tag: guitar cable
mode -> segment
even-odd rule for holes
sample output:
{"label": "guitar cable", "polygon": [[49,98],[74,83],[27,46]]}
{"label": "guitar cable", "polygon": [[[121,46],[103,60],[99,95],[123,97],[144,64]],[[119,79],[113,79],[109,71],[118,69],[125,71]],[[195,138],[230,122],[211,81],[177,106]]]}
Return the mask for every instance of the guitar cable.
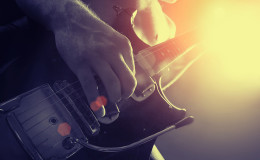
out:
{"label": "guitar cable", "polygon": [[194,118],[191,116],[190,116],[182,119],[173,125],[163,130],[145,138],[130,144],[124,146],[118,147],[104,147],[98,146],[88,143],[88,141],[86,140],[79,139],[74,137],[70,137],[67,140],[66,144],[71,145],[79,144],[86,148],[102,152],[119,152],[123,151],[128,150],[141,145],[156,138],[161,135],[172,130],[177,129],[181,127],[189,124],[193,122]]}

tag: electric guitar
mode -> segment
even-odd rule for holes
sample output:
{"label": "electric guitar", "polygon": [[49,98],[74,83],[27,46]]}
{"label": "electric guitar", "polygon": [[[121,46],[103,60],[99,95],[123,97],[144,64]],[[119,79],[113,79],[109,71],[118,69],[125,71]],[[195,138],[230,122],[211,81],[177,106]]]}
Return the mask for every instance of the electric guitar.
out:
{"label": "electric guitar", "polygon": [[[18,42],[9,42],[15,44],[12,52],[25,53],[22,55],[18,55],[16,59],[9,64],[1,75],[0,81],[1,89],[0,93],[4,100],[8,100],[0,105],[0,138],[7,144],[13,144],[9,147],[0,146],[0,150],[8,151],[17,148],[13,155],[20,159],[26,159],[30,157],[23,152],[23,148],[34,159],[75,159],[84,157],[87,159],[123,159],[135,159],[138,152],[143,152],[143,159],[149,159],[150,152],[157,136],[165,129],[172,126],[179,127],[191,122],[191,118],[181,124],[176,123],[185,118],[185,110],[176,107],[164,96],[161,84],[161,80],[162,72],[172,63],[176,63],[181,66],[176,71],[176,77],[188,67],[201,55],[194,37],[194,32],[189,32],[167,41],[161,44],[151,47],[142,42],[135,34],[132,28],[129,13],[122,12],[113,27],[120,32],[128,37],[132,43],[136,65],[136,76],[138,84],[135,92],[131,98],[123,100],[116,104],[107,103],[107,118],[111,118],[116,117],[114,122],[110,124],[105,124],[99,123],[94,115],[89,108],[88,103],[79,82],[72,72],[66,65],[57,52],[54,40],[52,33],[40,29],[26,30],[16,36]],[[107,95],[102,84],[97,78],[99,89],[101,95]],[[136,148],[127,150],[120,146],[130,149],[129,143]],[[0,157],[6,158],[6,153],[0,153]],[[178,59],[185,59],[180,65]],[[135,145],[138,140],[141,145]],[[26,37],[28,31],[30,36]],[[114,153],[104,153],[106,152],[116,152]],[[88,147],[83,149],[84,145]]]}

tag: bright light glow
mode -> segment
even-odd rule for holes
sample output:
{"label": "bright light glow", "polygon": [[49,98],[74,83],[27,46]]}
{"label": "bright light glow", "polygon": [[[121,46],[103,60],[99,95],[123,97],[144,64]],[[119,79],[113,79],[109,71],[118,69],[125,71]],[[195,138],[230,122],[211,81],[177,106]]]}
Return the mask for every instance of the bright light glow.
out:
{"label": "bright light glow", "polygon": [[210,12],[204,15],[208,15],[204,17],[201,26],[205,27],[204,28],[201,34],[204,38],[205,42],[205,45],[208,49],[210,53],[214,53],[216,57],[220,58],[221,62],[218,69],[222,71],[223,76],[227,79],[234,81],[254,84],[258,83],[260,86],[260,19],[259,8],[252,6],[244,4],[240,6],[233,3],[234,4],[219,5],[219,7],[212,7]]}

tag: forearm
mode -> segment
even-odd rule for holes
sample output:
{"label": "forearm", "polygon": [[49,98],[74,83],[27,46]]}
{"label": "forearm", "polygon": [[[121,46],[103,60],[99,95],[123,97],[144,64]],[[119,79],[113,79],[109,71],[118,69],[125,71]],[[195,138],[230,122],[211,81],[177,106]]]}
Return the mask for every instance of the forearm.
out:
{"label": "forearm", "polygon": [[176,29],[175,25],[171,19],[163,12],[161,7],[158,1],[156,0],[152,0],[148,2],[150,3],[143,4],[139,4],[139,7],[137,7],[137,14],[135,20],[136,25],[141,26],[145,29],[144,30],[143,33],[145,37],[151,44],[155,44],[160,43],[170,38],[174,38]]}
{"label": "forearm", "polygon": [[101,27],[107,24],[105,24],[84,4],[79,0],[16,0],[17,3],[20,8],[30,17],[43,25],[47,28],[53,31],[58,30],[61,28],[68,27],[73,23],[76,24],[88,26],[91,30],[91,28],[96,28]]}

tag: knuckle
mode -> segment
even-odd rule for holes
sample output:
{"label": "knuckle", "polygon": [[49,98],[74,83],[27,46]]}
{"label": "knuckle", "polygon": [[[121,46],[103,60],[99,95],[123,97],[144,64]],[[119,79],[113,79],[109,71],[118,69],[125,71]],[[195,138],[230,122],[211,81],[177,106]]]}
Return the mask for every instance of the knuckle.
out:
{"label": "knuckle", "polygon": [[125,85],[123,97],[126,98],[130,97],[133,93],[137,85],[137,81],[135,77],[131,75],[126,83],[125,84],[127,85]]}
{"label": "knuckle", "polygon": [[112,102],[116,102],[121,98],[120,83],[118,79],[111,79],[107,82],[109,83],[109,88],[107,90],[109,98]]}

